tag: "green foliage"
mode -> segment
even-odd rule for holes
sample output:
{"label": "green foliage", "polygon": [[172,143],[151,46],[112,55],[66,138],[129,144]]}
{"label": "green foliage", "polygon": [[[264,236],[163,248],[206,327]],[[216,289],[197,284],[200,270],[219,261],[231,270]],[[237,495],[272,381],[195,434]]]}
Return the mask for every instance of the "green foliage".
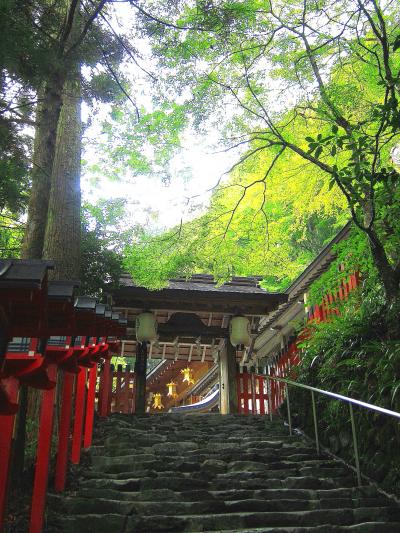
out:
{"label": "green foliage", "polygon": [[[375,2],[364,5],[340,1],[333,4],[277,1],[273,4],[254,2],[233,2],[229,0],[211,4],[207,2],[150,2],[147,9],[159,19],[173,21],[173,25],[163,27],[153,19],[147,29],[159,64],[159,84],[169,91],[171,86],[179,93],[184,83],[192,88],[185,103],[195,125],[207,125],[224,134],[226,148],[242,147],[240,171],[248,174],[248,165],[254,164],[254,184],[258,184],[259,210],[266,210],[265,191],[279,186],[278,180],[269,184],[275,170],[283,178],[282,167],[288,168],[288,151],[293,165],[308,164],[312,173],[324,174],[327,179],[327,189],[342,195],[356,224],[367,234],[374,253],[373,260],[384,287],[388,302],[396,298],[400,278],[396,270],[398,255],[390,243],[391,237],[397,230],[394,222],[397,200],[385,212],[380,192],[389,186],[397,199],[400,184],[400,175],[391,162],[390,151],[399,142],[400,120],[398,85],[400,74],[400,53],[398,47],[398,32],[395,6]],[[262,152],[267,166],[258,164]],[[249,186],[244,189],[245,194],[251,192]],[[223,237],[233,236],[230,230]]]}
{"label": "green foliage", "polygon": [[24,230],[24,225],[16,218],[16,216],[4,209],[0,214],[0,258],[19,257]]}
{"label": "green foliage", "polygon": [[269,175],[267,182],[259,178],[260,170],[270,167],[272,156],[264,152],[233,169],[228,179],[215,189],[211,196],[209,208],[199,217],[161,235],[145,234],[125,250],[124,264],[138,284],[151,288],[159,288],[165,285],[168,279],[175,276],[188,276],[194,272],[212,273],[220,283],[234,276],[264,275],[264,287],[271,290],[286,288],[314,258],[344,224],[347,218],[344,203],[337,189],[329,189],[329,179],[321,173],[301,164],[294,155],[287,153]]}
{"label": "green foliage", "polygon": [[[330,317],[329,321],[310,324],[308,328],[310,336],[301,343],[302,353],[298,379],[305,383],[400,412],[400,341],[388,338],[387,308],[381,282],[374,266],[364,233],[353,229],[352,234],[336,247],[337,258],[326,273],[313,283],[309,295],[309,304],[320,304],[323,296],[336,291],[341,281],[355,271],[359,271],[361,275],[361,284],[349,297],[348,301],[334,304],[340,311],[340,315]],[[399,437],[398,427],[392,418],[356,408],[356,419],[362,471],[381,482],[388,490],[400,492],[400,465],[396,447]],[[317,395],[317,406],[320,434],[325,445],[351,463],[353,462],[349,413],[347,406],[340,402],[329,400]],[[294,415],[298,424],[312,434],[313,423],[309,407],[309,395],[293,390],[292,404],[296,406]]]}
{"label": "green foliage", "polygon": [[159,176],[164,183],[168,183],[170,179],[168,164],[181,145],[180,140],[181,135],[187,125],[187,120],[183,106],[173,102],[165,102],[152,112],[142,109],[139,118],[129,105],[114,105],[108,118],[103,123],[102,129],[103,135],[97,142],[93,142],[93,148],[97,155],[97,163],[87,169],[94,175],[106,175],[112,180],[128,176]]}
{"label": "green foliage", "polygon": [[367,238],[361,231],[353,227],[349,237],[334,247],[335,259],[330,263],[330,268],[319,277],[312,285],[309,292],[309,298],[308,303],[311,305],[319,305],[326,294],[335,293],[340,283],[348,280],[349,276],[355,272],[359,272],[361,276],[364,291],[375,291],[378,286],[382,289],[382,287],[379,283],[378,274],[372,260]]}
{"label": "green foliage", "polygon": [[[303,343],[302,361],[298,378],[305,383],[400,412],[400,342],[387,340],[386,335],[385,307],[381,291],[369,292],[362,289],[351,297],[349,302],[341,308],[341,315],[314,327],[312,337]],[[396,444],[400,436],[396,422],[390,417],[369,412],[363,409],[356,409],[356,419],[362,471],[382,483],[386,489],[400,493],[400,467]],[[354,462],[351,446],[351,429],[348,408],[340,402],[328,400],[318,397],[317,407],[321,433],[324,444],[350,462]],[[306,415],[311,411],[305,407],[310,398],[296,392],[292,402],[297,405],[297,421],[312,434],[313,429],[311,416]]]}
{"label": "green foliage", "polygon": [[[28,137],[22,134],[19,128],[9,120],[0,116],[0,212],[6,209],[11,212],[19,215],[27,203],[27,194],[29,170],[29,163],[28,156],[30,145]],[[0,106],[6,104],[0,93]]]}
{"label": "green foliage", "polygon": [[82,253],[81,276],[82,284],[80,288],[80,293],[102,298],[105,288],[117,288],[123,269],[121,251],[122,247],[132,240],[136,228],[127,226],[125,208],[126,200],[120,198],[108,200],[100,200],[94,205],[87,204],[83,205],[82,230]]}

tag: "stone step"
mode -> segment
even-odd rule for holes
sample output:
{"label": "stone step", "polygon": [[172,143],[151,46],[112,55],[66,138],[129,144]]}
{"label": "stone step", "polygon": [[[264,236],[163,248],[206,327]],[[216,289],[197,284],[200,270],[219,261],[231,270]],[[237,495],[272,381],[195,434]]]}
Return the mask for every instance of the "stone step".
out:
{"label": "stone step", "polygon": [[[261,489],[266,487],[276,489],[292,488],[293,489],[312,489],[316,490],[320,489],[343,488],[355,486],[354,477],[340,478],[337,480],[322,478],[299,476],[301,477],[289,477],[282,479],[269,479],[267,484],[265,478],[252,477],[252,478],[245,480],[240,480],[240,478],[235,482],[235,486],[239,489]],[[214,480],[212,484],[211,490],[223,490],[232,488],[232,480],[224,479]]]}
{"label": "stone step", "polygon": [[63,518],[62,523],[63,533],[97,533],[152,532],[195,532],[206,531],[243,532],[278,531],[296,532],[307,531],[333,533],[343,531],[350,531],[362,533],[374,533],[389,532],[398,533],[400,522],[396,520],[391,520],[391,512],[379,508],[374,510],[375,518],[366,522],[357,519],[363,514],[364,509],[358,510],[344,509],[340,512],[336,511],[310,511],[286,513],[250,513],[232,514],[167,516],[163,515],[147,516],[127,516],[116,514],[93,514],[70,516]]}
{"label": "stone step", "polygon": [[211,514],[253,512],[286,512],[320,510],[332,510],[336,509],[339,513],[342,508],[356,509],[361,508],[378,508],[385,510],[391,507],[385,499],[365,498],[355,500],[330,498],[318,500],[286,499],[278,499],[272,500],[258,499],[232,500],[228,501],[202,498],[201,501],[155,500],[144,501],[140,500],[128,501],[119,499],[97,498],[90,497],[86,498],[73,497],[65,498],[58,497],[58,501],[53,501],[53,508],[60,512],[64,512],[70,515],[77,514],[106,513],[126,515],[158,515],[173,516],[199,514]]}
{"label": "stone step", "polygon": [[[399,529],[400,523],[374,522],[368,522],[349,526],[337,526],[327,525],[311,527],[273,527],[253,528],[227,530],[223,533],[343,533],[347,532],[360,533],[398,533]],[[205,531],[202,533],[211,533],[210,529],[209,531]]]}
{"label": "stone step", "polygon": [[400,520],[399,513],[391,508],[379,508],[342,509],[339,511],[326,509],[322,510],[285,512],[247,512],[223,514],[168,516],[163,515],[143,516],[129,516],[127,523],[127,529],[138,531],[190,531],[194,532],[207,530],[222,531],[229,529],[238,528],[271,526],[280,527],[318,526],[324,525],[337,526],[348,526],[364,522],[365,515],[368,514],[369,520],[379,522],[396,522]]}
{"label": "stone step", "polygon": [[382,497],[373,486],[366,486],[361,488],[351,488],[347,489],[343,488],[317,490],[301,489],[260,489],[254,490],[244,489],[240,490],[236,489],[232,489],[223,491],[193,490],[189,490],[184,492],[176,492],[169,489],[157,489],[138,491],[134,492],[130,491],[124,491],[108,488],[81,488],[76,493],[76,497],[89,498],[118,499],[128,501],[191,501],[210,500],[214,499],[226,501],[252,499],[264,499],[269,501],[282,500],[302,500],[306,501],[347,500],[356,502],[362,500],[378,501],[382,502]]}
{"label": "stone step", "polygon": [[[145,454],[141,455],[112,456],[100,455],[92,457],[91,467],[94,471],[100,469],[105,472],[118,472],[118,470],[107,470],[114,467],[121,466],[126,469],[130,468],[134,470],[140,465],[147,468],[163,470],[162,469],[178,468],[186,463],[192,464],[196,464],[200,467],[204,464],[208,464],[215,459],[209,458],[204,454],[201,455],[193,454],[186,456],[190,459],[186,461],[184,457],[180,459],[174,456],[161,457],[157,455]],[[224,464],[226,470],[235,470],[241,465],[259,465],[266,467],[270,470],[282,470],[286,468],[292,468],[302,465],[302,467],[325,468],[337,467],[337,462],[329,458],[323,459],[316,459],[312,455],[308,456],[302,455],[303,459],[299,461],[288,456],[280,457],[276,455],[245,454],[241,456],[240,461],[233,459],[231,454],[219,456],[218,464]]]}
{"label": "stone step", "polygon": [[400,531],[400,507],[370,486],[356,487],[355,474],[341,463],[324,454],[317,456],[314,445],[299,435],[289,435],[286,427],[264,417],[213,415],[177,415],[143,416],[113,415],[107,420],[97,421],[94,441],[95,445],[86,456],[89,467],[83,468],[76,492],[65,495],[50,495],[49,503],[53,512],[49,527],[54,520],[54,531],[85,533],[136,533],[217,531],[224,532],[320,532],[332,533],[341,531],[372,532]]}

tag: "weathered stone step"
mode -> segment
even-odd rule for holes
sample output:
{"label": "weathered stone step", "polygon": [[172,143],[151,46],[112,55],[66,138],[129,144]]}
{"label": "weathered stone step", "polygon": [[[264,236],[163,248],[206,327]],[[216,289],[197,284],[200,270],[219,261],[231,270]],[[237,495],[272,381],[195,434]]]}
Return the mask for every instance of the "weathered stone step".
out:
{"label": "weathered stone step", "polygon": [[329,467],[320,468],[316,467],[300,467],[301,463],[297,468],[292,466],[290,467],[278,469],[270,469],[268,464],[266,464],[248,461],[230,463],[229,472],[217,474],[217,479],[243,479],[244,475],[247,477],[254,473],[259,477],[263,477],[265,479],[285,479],[286,477],[301,476],[313,476],[335,478],[346,477],[349,472],[347,468],[336,465]]}
{"label": "weathered stone step", "polygon": [[326,509],[331,510],[336,509],[339,513],[342,508],[356,509],[361,508],[371,508],[379,506],[380,509],[385,510],[390,507],[385,499],[366,498],[357,500],[339,499],[312,500],[292,499],[278,499],[274,500],[256,499],[235,500],[227,501],[204,498],[200,501],[179,501],[175,500],[151,501],[143,501],[139,500],[129,501],[119,499],[66,497],[53,496],[53,506],[57,511],[72,514],[108,513],[126,515],[158,515],[173,516],[197,514],[211,514],[253,512],[283,512],[306,511]]}
{"label": "weathered stone step", "polygon": [[207,530],[224,531],[228,529],[243,529],[249,527],[293,527],[325,525],[334,526],[348,526],[364,522],[365,515],[368,514],[369,520],[377,522],[397,522],[400,518],[397,508],[377,508],[341,509],[340,511],[327,509],[321,510],[286,512],[250,512],[222,514],[188,515],[168,517],[164,515],[142,516],[128,516],[127,531],[176,531],[188,531],[195,532]]}
{"label": "weathered stone step", "polygon": [[[327,525],[311,527],[266,527],[260,528],[225,530],[225,533],[343,533],[347,532],[360,533],[398,533],[399,531],[400,523],[374,522],[369,522],[348,526],[337,526]],[[205,531],[202,533],[211,533],[211,531]]]}
{"label": "weathered stone step", "polygon": [[251,499],[264,499],[269,501],[280,500],[294,500],[317,501],[320,499],[324,501],[329,500],[346,500],[355,502],[362,501],[378,501],[383,502],[382,497],[373,486],[367,486],[360,488],[342,488],[317,490],[301,489],[260,489],[256,490],[242,489],[233,489],[222,491],[190,490],[183,492],[176,492],[169,489],[157,489],[138,491],[134,492],[117,490],[109,488],[82,488],[77,491],[76,497],[89,498],[118,499],[128,501],[191,501],[210,500],[214,499],[227,501]]}
{"label": "weathered stone step", "polygon": [[[336,511],[312,511],[289,513],[250,513],[219,515],[202,515],[170,516],[160,515],[147,517],[132,516],[128,517],[117,514],[94,514],[71,516],[65,517],[62,522],[63,533],[115,533],[174,532],[196,532],[203,531],[248,532],[293,532],[311,531],[317,533],[338,533],[344,531],[351,531],[359,533],[398,533],[400,522],[390,520],[390,511],[386,516],[382,516],[368,522],[357,521],[357,512],[349,509],[343,509],[340,514]],[[380,512],[378,508],[376,515]]]}
{"label": "weathered stone step", "polygon": [[[134,471],[140,466],[150,469],[158,469],[158,470],[183,467],[186,464],[192,465],[197,464],[199,469],[205,463],[209,464],[213,459],[204,454],[191,454],[186,461],[184,456],[180,459],[175,455],[163,456],[147,454],[139,455],[113,456],[99,455],[92,457],[91,466],[94,471],[100,469],[105,472],[120,472],[117,467],[121,466],[126,470],[130,469]],[[279,457],[279,455],[250,454],[236,455],[242,459],[239,461],[232,459],[232,454],[223,455],[217,460],[219,465],[224,464],[226,470],[236,470],[238,466],[243,464],[267,466],[268,470],[279,470],[301,466],[306,467],[315,467],[324,468],[337,467],[337,463],[331,459],[316,459],[312,456],[303,456],[303,460],[299,462],[289,456]]]}
{"label": "weathered stone step", "polygon": [[[353,477],[341,478],[336,480],[323,478],[309,477],[288,477],[284,479],[270,479],[266,482],[265,478],[254,477],[244,480],[236,479],[234,486],[240,489],[261,489],[266,487],[276,489],[292,488],[295,489],[326,489],[346,487],[351,487],[355,485]],[[213,480],[210,490],[219,490],[230,489],[233,485],[232,480],[226,479]]]}
{"label": "weathered stone step", "polygon": [[138,461],[132,461],[116,460],[113,458],[106,458],[103,460],[93,462],[92,470],[104,473],[123,473],[127,471],[134,472],[141,471],[145,473],[147,471],[154,471],[173,470],[175,469],[180,472],[191,472],[200,470],[201,466],[201,463],[194,461],[181,461],[175,458],[174,460],[164,460],[160,459],[147,460],[142,462]]}
{"label": "weathered stone step", "polygon": [[[301,447],[296,446],[292,447],[286,445],[278,449],[271,448],[259,449],[239,449],[236,447],[228,447],[228,449],[218,450],[201,448],[194,450],[180,451],[179,457],[202,461],[216,456],[220,459],[227,461],[240,460],[243,458],[251,460],[269,461],[290,460],[296,461],[309,460],[327,460],[330,456],[322,454],[318,457],[315,448],[311,447]],[[102,447],[98,447],[91,452],[91,460],[93,465],[102,460],[96,457],[120,458],[135,462],[142,460],[152,460],[161,458],[164,460],[176,460],[177,456],[173,449],[163,452],[162,456],[152,448],[148,448],[140,450],[135,450],[131,446],[122,448],[112,447],[108,448]]]}
{"label": "weathered stone step", "polygon": [[314,446],[299,435],[289,436],[286,428],[263,417],[251,417],[210,415],[202,416],[143,416],[113,415],[109,420],[96,422],[95,445],[87,456],[90,466],[83,472],[76,491],[66,497],[54,495],[50,498],[51,508],[61,518],[57,530],[66,533],[136,533],[216,531],[298,533],[303,531],[332,533],[339,531],[373,532],[400,531],[400,514],[398,506],[369,486],[357,488],[354,473],[327,455],[317,456]]}

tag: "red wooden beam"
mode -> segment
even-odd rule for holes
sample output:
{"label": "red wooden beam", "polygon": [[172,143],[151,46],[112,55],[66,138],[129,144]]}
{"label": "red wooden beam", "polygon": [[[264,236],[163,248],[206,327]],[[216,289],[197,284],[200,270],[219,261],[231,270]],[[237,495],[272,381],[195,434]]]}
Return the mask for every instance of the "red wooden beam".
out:
{"label": "red wooden beam", "polygon": [[[109,416],[112,412],[113,389],[114,381],[114,365],[111,364],[110,367],[109,389],[108,399],[107,412],[107,416]],[[115,403],[114,406],[115,408]]]}
{"label": "red wooden beam", "polygon": [[78,375],[75,399],[75,413],[72,443],[71,462],[78,465],[80,461],[81,452],[83,428],[85,408],[86,392],[86,386],[87,368],[81,367]]}
{"label": "red wooden beam", "polygon": [[65,372],[63,376],[63,386],[60,421],[57,458],[55,472],[55,488],[56,492],[62,492],[65,487],[68,459],[68,452],[70,432],[74,382],[75,380],[75,375],[68,372]]}
{"label": "red wooden beam", "polygon": [[[29,533],[41,533],[43,528],[44,515],[47,489],[49,464],[53,427],[54,402],[56,390],[54,386],[52,389],[43,391],[42,396],[40,419],[38,435],[38,439],[36,463],[32,499],[31,515]],[[52,381],[56,381],[57,371],[57,366],[53,364],[48,366],[48,373],[49,377]]]}
{"label": "red wooden beam", "polygon": [[97,380],[97,363],[89,371],[89,381],[87,397],[86,415],[85,420],[84,440],[83,445],[86,450],[91,446],[92,442],[93,426],[94,417],[95,401],[96,386]]}
{"label": "red wooden beam", "polygon": [[[0,416],[0,491],[0,531],[3,531],[4,525],[7,501],[8,486],[10,459],[12,444],[12,440],[15,418],[15,414],[10,415],[4,415]],[[19,386],[18,380],[14,378],[9,378],[3,382],[9,401],[14,403],[17,401]]]}

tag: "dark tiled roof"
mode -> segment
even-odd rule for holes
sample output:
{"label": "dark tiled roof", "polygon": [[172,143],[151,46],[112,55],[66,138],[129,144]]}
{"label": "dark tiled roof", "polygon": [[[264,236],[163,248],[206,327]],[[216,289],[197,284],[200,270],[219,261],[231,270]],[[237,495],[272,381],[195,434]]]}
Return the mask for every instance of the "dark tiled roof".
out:
{"label": "dark tiled roof", "polygon": [[40,260],[28,260],[10,259],[8,260],[0,260],[0,287],[7,288],[15,287],[22,288],[40,288],[42,283],[45,278],[48,269],[54,268],[54,263],[50,261]]}
{"label": "dark tiled roof", "polygon": [[[169,281],[168,286],[164,290],[172,289],[176,290],[221,293],[234,293],[257,294],[268,295],[267,291],[261,288],[259,283],[263,279],[261,276],[249,277],[233,277],[231,281],[218,286],[212,275],[201,274],[197,274],[188,279],[182,278],[174,278]],[[123,274],[120,280],[122,287],[137,287],[129,274]]]}
{"label": "dark tiled roof", "polygon": [[58,298],[65,299],[72,299],[74,295],[75,288],[79,287],[79,282],[75,281],[50,281],[48,285],[48,294],[49,298],[60,299]]}
{"label": "dark tiled roof", "polygon": [[235,277],[229,282],[219,286],[211,275],[194,275],[191,279],[177,278],[169,281],[168,287],[158,290],[151,290],[135,285],[129,274],[125,274],[120,280],[121,284],[120,288],[112,291],[112,297],[114,304],[118,307],[129,307],[137,309],[170,310],[188,311],[197,313],[202,311],[213,312],[221,312],[232,314],[265,315],[280,304],[287,301],[287,295],[282,293],[269,293],[261,288],[259,284],[261,277]]}
{"label": "dark tiled roof", "polygon": [[75,308],[80,311],[95,311],[96,307],[96,298],[84,296],[79,296],[76,300],[75,304]]}

